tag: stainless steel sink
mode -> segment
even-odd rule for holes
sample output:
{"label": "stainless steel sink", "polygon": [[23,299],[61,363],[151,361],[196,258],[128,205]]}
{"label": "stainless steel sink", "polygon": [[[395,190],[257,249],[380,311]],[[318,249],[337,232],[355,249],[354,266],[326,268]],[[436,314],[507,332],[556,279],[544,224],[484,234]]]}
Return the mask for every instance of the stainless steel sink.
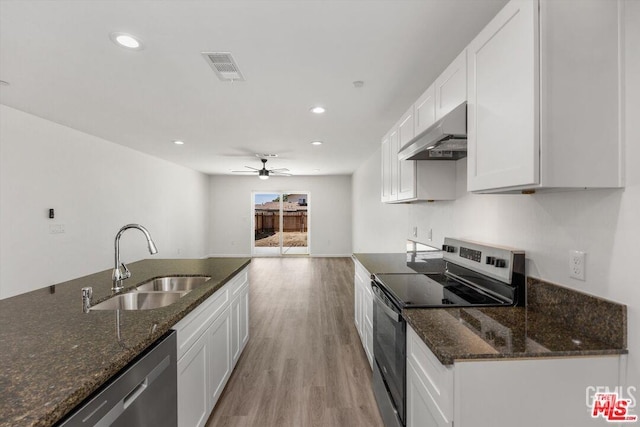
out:
{"label": "stainless steel sink", "polygon": [[145,310],[163,307],[167,306],[176,302],[189,292],[139,292],[136,291],[127,293],[116,295],[90,308],[90,310]]}
{"label": "stainless steel sink", "polygon": [[166,277],[156,278],[137,287],[138,291],[172,292],[177,291],[190,291],[211,279],[207,276],[170,276]]}

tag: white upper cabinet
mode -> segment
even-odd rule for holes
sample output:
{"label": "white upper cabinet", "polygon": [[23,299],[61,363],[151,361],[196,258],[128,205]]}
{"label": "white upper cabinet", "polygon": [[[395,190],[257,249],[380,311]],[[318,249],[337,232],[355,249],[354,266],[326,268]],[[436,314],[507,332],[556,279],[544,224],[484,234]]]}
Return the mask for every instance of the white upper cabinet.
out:
{"label": "white upper cabinet", "polygon": [[459,105],[467,100],[467,67],[466,48],[457,57],[434,82],[435,102],[435,119],[438,120]]}
{"label": "white upper cabinet", "polygon": [[[415,134],[417,135],[424,131],[436,121],[435,102],[435,85],[431,85],[417,100],[414,105],[414,112]],[[465,85],[466,87],[466,80]]]}
{"label": "white upper cabinet", "polygon": [[614,188],[622,186],[622,135],[620,131],[622,82],[620,66],[622,62],[620,40],[623,2],[613,0],[581,0],[553,1],[511,0],[467,47],[468,127],[468,190],[478,192],[526,192],[544,189]]}
{"label": "white upper cabinet", "polygon": [[381,202],[390,202],[391,186],[391,155],[390,138],[390,134],[388,134],[382,139],[381,152]]}
{"label": "white upper cabinet", "polygon": [[398,167],[397,154],[399,150],[399,139],[398,130],[397,126],[390,131],[389,136],[389,147],[390,152],[389,156],[390,170],[390,188],[389,201],[397,201],[398,197],[398,176],[399,172]]}
{"label": "white upper cabinet", "polygon": [[[407,160],[396,160],[398,164],[398,195],[397,200],[402,201],[416,198],[416,161]],[[414,110],[412,106],[401,118],[398,124],[398,133],[399,147],[398,151],[414,137]],[[396,158],[397,159],[397,151]]]}

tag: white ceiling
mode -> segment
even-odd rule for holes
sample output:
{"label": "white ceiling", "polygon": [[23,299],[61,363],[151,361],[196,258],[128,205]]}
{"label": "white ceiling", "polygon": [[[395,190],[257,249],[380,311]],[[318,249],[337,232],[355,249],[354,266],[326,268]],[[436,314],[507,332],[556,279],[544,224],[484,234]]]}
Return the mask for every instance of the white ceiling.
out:
{"label": "white ceiling", "polygon": [[[0,0],[0,79],[11,83],[0,87],[1,103],[167,160],[210,174],[226,174],[245,165],[259,167],[260,163],[253,153],[278,153],[280,158],[268,161],[269,168],[286,167],[297,175],[350,174],[376,149],[382,135],[460,51],[498,11],[507,0],[404,0],[174,1],[120,1]],[[231,83],[219,81],[201,55],[201,51],[231,51],[247,81]],[[146,47],[140,51],[127,51],[112,43],[108,35],[116,30],[137,35]],[[328,109],[322,117],[310,113],[309,108],[320,103]],[[316,138],[325,142],[320,148],[309,145]],[[170,141],[182,138],[187,144],[178,147]],[[351,82],[364,80],[364,87],[356,89]]]}

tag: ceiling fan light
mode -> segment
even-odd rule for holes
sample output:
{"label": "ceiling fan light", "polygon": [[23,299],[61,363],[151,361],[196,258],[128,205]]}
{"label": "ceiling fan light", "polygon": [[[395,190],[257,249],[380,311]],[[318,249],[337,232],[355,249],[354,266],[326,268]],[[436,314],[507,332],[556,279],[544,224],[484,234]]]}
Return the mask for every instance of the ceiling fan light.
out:
{"label": "ceiling fan light", "polygon": [[262,180],[266,180],[270,177],[267,175],[262,175],[262,174],[257,177]]}
{"label": "ceiling fan light", "polygon": [[263,169],[258,171],[258,175],[259,179],[265,180],[269,178],[269,171],[263,168]]}

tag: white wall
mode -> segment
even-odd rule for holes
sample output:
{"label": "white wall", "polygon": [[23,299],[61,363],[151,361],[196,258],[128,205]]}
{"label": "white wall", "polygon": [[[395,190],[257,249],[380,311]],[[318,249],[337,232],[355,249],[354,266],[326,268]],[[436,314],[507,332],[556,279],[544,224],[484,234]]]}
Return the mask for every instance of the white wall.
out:
{"label": "white wall", "polygon": [[[640,279],[636,267],[639,261],[640,223],[640,133],[638,122],[640,115],[640,34],[640,1],[626,1],[626,127],[626,188],[622,190],[596,190],[526,195],[474,195],[465,192],[466,168],[464,160],[457,162],[459,197],[456,201],[405,205],[394,216],[394,236],[385,235],[387,250],[396,252],[398,246],[409,234],[410,226],[418,226],[420,240],[425,240],[427,229],[432,228],[434,232],[434,244],[441,245],[443,236],[466,238],[523,248],[527,253],[527,270],[530,275],[626,304],[628,309],[629,384],[640,388]],[[353,193],[358,195],[361,204],[370,207],[365,211],[354,205],[354,246],[355,250],[365,252],[381,252],[384,248],[378,237],[367,234],[364,230],[377,230],[388,214],[388,208],[372,209],[380,201],[379,188],[368,183],[380,180],[379,151],[354,174]],[[586,281],[571,279],[568,275],[568,251],[574,249],[587,252],[586,263]]]}
{"label": "white wall", "polygon": [[407,204],[384,204],[380,202],[381,192],[381,149],[377,149],[375,153],[366,160],[353,174],[352,183],[353,205],[352,209],[353,221],[353,253],[365,253],[406,252],[405,240],[397,236],[403,236],[407,231]]}
{"label": "white wall", "polygon": [[[157,258],[202,257],[206,252],[209,185],[208,176],[8,107],[0,104],[0,298],[7,297],[113,267],[114,250],[113,245],[115,235],[121,226],[130,223],[139,223],[148,228],[158,247]],[[127,262],[149,257],[144,237],[139,231],[129,230],[121,238],[121,260]],[[66,234],[49,234],[49,224],[64,224]],[[48,208],[55,208],[56,219],[47,218]]]}
{"label": "white wall", "polygon": [[254,176],[228,176],[216,175],[210,177],[210,225],[209,254],[214,255],[251,255],[251,236],[253,231],[251,217],[251,195],[253,191],[270,192],[309,192],[309,210],[310,254],[316,256],[351,255],[351,208],[352,204],[351,193],[351,176],[287,177],[271,177],[267,180],[260,180]]}

